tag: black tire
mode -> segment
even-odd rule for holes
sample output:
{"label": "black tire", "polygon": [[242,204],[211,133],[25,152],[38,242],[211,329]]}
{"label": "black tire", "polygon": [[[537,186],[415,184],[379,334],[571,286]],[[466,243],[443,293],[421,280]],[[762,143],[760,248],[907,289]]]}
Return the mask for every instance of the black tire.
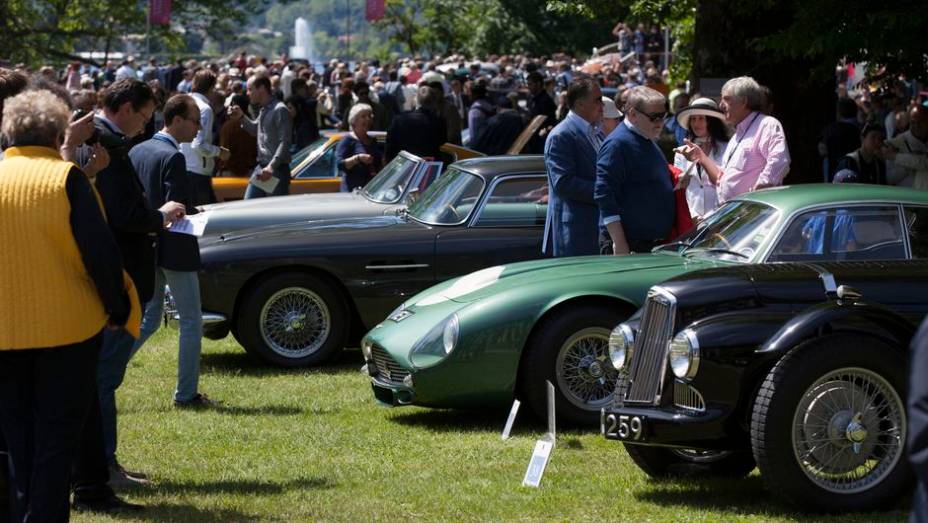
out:
{"label": "black tire", "polygon": [[[243,299],[235,330],[236,337],[248,353],[273,364],[286,367],[294,367],[318,365],[328,360],[344,345],[349,326],[349,317],[345,301],[333,285],[324,279],[314,275],[298,272],[288,272],[272,275],[260,281]],[[290,327],[290,332],[272,329],[271,325]],[[262,316],[266,311],[265,322],[262,328]]]}
{"label": "black tire", "polygon": [[679,475],[720,477],[737,479],[748,475],[756,466],[753,456],[748,451],[738,451],[700,454],[694,451],[676,450],[663,447],[657,447],[629,444],[624,444],[625,449],[634,463],[651,477],[660,479]]}
{"label": "black tire", "polygon": [[[598,426],[600,408],[610,404],[617,374],[611,363],[608,352],[608,336],[612,329],[628,316],[620,309],[601,306],[583,305],[566,310],[546,319],[529,339],[526,347],[527,353],[523,359],[522,394],[534,413],[542,420],[547,420],[547,402],[546,381],[550,381],[555,387],[555,405],[557,421],[572,424],[590,426]],[[590,358],[590,368],[603,376],[604,384],[599,386],[595,397],[608,394],[602,401],[589,401],[586,408],[579,407],[581,398],[565,389],[564,378],[560,380],[556,374],[559,353],[567,342],[576,335],[598,342],[604,335],[604,358]],[[592,365],[593,359],[597,360],[596,366]]]}
{"label": "black tire", "polygon": [[[900,492],[905,492],[913,480],[905,449],[905,433],[907,429],[905,402],[906,362],[901,352],[875,338],[844,335],[833,335],[807,341],[792,349],[769,372],[755,399],[751,421],[751,437],[753,452],[764,480],[771,492],[804,509],[828,512],[870,510],[892,505],[898,502]],[[841,478],[841,472],[850,469],[853,461],[879,464],[863,477],[872,484],[853,482],[839,488],[824,484]],[[846,418],[856,412],[866,413],[861,419],[866,432],[857,432],[856,436],[863,438],[856,452],[851,441],[854,434]],[[852,398],[854,392],[858,399],[846,400],[868,406],[862,409],[844,408],[838,397]],[[901,440],[897,446],[892,443],[898,437],[876,431],[893,433],[896,429]],[[821,465],[821,474],[805,470]],[[814,443],[806,450],[807,439]],[[800,464],[799,452],[806,456]],[[832,470],[823,470],[834,462]],[[874,446],[879,440],[884,446]]]}

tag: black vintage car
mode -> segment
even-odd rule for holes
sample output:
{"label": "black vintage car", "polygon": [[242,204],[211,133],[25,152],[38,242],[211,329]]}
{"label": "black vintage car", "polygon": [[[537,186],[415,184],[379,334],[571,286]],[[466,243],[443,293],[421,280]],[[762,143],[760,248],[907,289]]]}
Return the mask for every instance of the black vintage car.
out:
{"label": "black vintage car", "polygon": [[677,277],[652,288],[640,312],[614,330],[610,340],[611,357],[620,374],[614,405],[601,411],[601,429],[606,438],[621,440],[635,463],[652,477],[665,476],[681,466],[729,476],[747,475],[757,464],[770,491],[804,508],[829,511],[870,509],[896,502],[912,481],[905,451],[906,430],[905,391],[908,343],[928,309],[928,259],[910,261],[797,263],[754,265],[704,270]]}
{"label": "black vintage car", "polygon": [[483,268],[518,261],[540,258],[547,203],[546,175],[542,156],[510,156],[464,160],[451,165],[407,209],[395,216],[315,221],[240,231],[200,242],[203,268],[200,273],[201,302],[204,313],[204,335],[214,339],[223,337],[230,331],[248,352],[285,367],[318,364],[377,324],[407,298],[436,283]]}

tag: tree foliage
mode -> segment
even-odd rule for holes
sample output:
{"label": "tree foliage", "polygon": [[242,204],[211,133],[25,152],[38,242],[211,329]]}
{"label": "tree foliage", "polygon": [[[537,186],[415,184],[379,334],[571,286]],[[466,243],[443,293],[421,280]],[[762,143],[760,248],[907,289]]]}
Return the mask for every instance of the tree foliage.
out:
{"label": "tree foliage", "polygon": [[557,52],[582,53],[611,40],[610,30],[614,22],[610,20],[591,21],[572,12],[548,11],[546,0],[387,0],[386,17],[376,24],[407,54],[444,54],[456,52],[472,56],[525,52],[535,55],[545,55]]}
{"label": "tree foliage", "polygon": [[[39,63],[52,59],[63,60],[77,59],[74,53],[77,48],[101,50],[109,49],[122,37],[132,34],[144,34],[146,30],[147,2],[136,0],[0,0],[0,55],[14,62]],[[216,36],[240,31],[248,17],[265,6],[270,0],[186,0],[172,2],[172,26],[155,26],[151,28],[153,37],[173,48],[183,47],[183,37],[171,28],[182,27],[188,31],[194,31]]]}

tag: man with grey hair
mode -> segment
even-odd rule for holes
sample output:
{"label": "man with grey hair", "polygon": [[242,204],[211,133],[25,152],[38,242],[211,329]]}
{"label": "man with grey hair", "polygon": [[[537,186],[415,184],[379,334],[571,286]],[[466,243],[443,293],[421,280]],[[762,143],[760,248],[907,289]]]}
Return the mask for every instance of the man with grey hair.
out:
{"label": "man with grey hair", "polygon": [[660,134],[667,113],[665,97],[659,92],[643,85],[630,89],[624,122],[607,137],[598,153],[594,197],[599,207],[603,224],[608,234],[601,239],[603,253],[622,255],[634,252],[648,252],[656,245],[667,239],[675,222],[675,203],[667,160],[655,142]]}
{"label": "man with grey hair", "polygon": [[387,131],[384,159],[387,163],[403,150],[421,157],[440,158],[440,149],[445,141],[447,134],[447,123],[438,113],[440,93],[426,85],[421,85],[417,91],[417,108],[413,111],[401,114],[394,117]]}
{"label": "man with grey hair", "polygon": [[723,156],[723,165],[717,165],[700,147],[688,140],[679,150],[688,160],[698,162],[706,172],[710,180],[718,189],[718,200],[721,204],[743,193],[763,188],[781,185],[789,169],[790,157],[782,124],[775,118],[761,112],[765,101],[764,90],[753,78],[745,76],[731,79],[723,86],[720,107],[725,114],[726,121],[736,129]]}

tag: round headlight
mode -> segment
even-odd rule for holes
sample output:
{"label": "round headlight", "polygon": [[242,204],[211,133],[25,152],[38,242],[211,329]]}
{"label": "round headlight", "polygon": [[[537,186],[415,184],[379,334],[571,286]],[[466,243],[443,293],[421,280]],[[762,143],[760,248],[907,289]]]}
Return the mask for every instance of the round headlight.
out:
{"label": "round headlight", "polygon": [[673,372],[676,377],[682,379],[690,379],[694,377],[698,369],[699,361],[699,345],[695,332],[689,329],[685,329],[676,335],[670,343],[668,358]]}
{"label": "round headlight", "polygon": [[633,350],[634,338],[634,331],[624,323],[617,326],[611,333],[609,339],[609,345],[610,357],[613,367],[617,370],[622,370],[630,361]]}
{"label": "round headlight", "polygon": [[459,323],[457,315],[455,313],[446,323],[443,332],[443,344],[446,355],[451,353],[457,343],[459,331]]}

